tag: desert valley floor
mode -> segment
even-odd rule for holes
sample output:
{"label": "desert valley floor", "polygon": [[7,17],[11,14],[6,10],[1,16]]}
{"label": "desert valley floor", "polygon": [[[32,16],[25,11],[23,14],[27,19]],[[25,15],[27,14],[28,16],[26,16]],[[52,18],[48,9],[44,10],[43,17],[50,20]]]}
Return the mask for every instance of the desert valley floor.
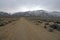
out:
{"label": "desert valley floor", "polygon": [[43,28],[43,25],[38,26],[33,24],[33,23],[29,21],[24,18],[20,18],[19,20],[12,23],[4,26],[2,27],[0,27],[0,40],[60,40],[60,32],[56,31],[52,32],[48,32],[47,30]]}

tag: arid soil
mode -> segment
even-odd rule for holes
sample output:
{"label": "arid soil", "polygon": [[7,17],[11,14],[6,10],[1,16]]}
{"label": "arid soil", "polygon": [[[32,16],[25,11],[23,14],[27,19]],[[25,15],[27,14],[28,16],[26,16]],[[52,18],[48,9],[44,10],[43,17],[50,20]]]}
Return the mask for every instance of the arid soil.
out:
{"label": "arid soil", "polygon": [[41,26],[44,26],[42,25],[38,26],[33,24],[33,23],[29,21],[24,18],[20,18],[19,20],[5,26],[1,27],[0,28],[0,40],[60,40],[60,32],[56,30],[52,31],[54,32],[49,32]]}

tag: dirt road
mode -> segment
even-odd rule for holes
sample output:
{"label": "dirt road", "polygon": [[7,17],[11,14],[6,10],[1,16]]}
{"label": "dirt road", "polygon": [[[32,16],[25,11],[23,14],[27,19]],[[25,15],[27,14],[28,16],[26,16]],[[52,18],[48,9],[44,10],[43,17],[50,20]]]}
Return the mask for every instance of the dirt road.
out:
{"label": "dirt road", "polygon": [[60,40],[60,33],[55,33],[57,32],[53,33],[55,32],[49,32],[45,29],[41,27],[39,27],[35,25],[32,23],[31,23],[24,18],[21,18],[21,19],[17,21],[14,23],[7,25],[4,27],[0,27],[0,40]]}

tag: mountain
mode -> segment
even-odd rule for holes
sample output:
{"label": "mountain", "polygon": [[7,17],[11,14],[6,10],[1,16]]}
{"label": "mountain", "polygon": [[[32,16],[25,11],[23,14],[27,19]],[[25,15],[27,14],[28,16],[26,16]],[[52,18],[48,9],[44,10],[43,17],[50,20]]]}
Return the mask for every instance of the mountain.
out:
{"label": "mountain", "polygon": [[49,13],[52,15],[59,16],[60,16],[60,12],[54,11]]}
{"label": "mountain", "polygon": [[51,12],[50,12],[43,10],[35,10],[37,11],[33,11],[21,12],[17,12],[12,15],[15,16],[19,16],[17,17],[26,16],[35,17],[46,18],[60,18],[60,12],[55,11]]}
{"label": "mountain", "polygon": [[21,17],[25,15],[25,12],[17,12],[13,14],[12,15],[12,16],[17,17]]}
{"label": "mountain", "polygon": [[12,16],[6,12],[0,12],[0,17],[7,17]]}
{"label": "mountain", "polygon": [[0,12],[0,17],[26,17],[37,18],[37,17],[40,18],[51,19],[56,18],[54,19],[58,18],[59,20],[60,16],[60,12],[55,11],[51,12],[50,12],[43,10],[35,10],[37,11],[33,11],[21,12],[17,12],[11,15],[6,12]]}

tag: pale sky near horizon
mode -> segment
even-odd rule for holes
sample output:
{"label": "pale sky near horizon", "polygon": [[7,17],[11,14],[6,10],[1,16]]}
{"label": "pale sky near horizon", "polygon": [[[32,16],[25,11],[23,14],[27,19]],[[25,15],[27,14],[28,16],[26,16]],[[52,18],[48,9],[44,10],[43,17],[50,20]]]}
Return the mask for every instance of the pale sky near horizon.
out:
{"label": "pale sky near horizon", "polygon": [[0,11],[11,12],[11,13],[16,12],[20,12],[29,11],[38,10],[42,10],[55,11],[60,11],[60,0],[0,0]]}

